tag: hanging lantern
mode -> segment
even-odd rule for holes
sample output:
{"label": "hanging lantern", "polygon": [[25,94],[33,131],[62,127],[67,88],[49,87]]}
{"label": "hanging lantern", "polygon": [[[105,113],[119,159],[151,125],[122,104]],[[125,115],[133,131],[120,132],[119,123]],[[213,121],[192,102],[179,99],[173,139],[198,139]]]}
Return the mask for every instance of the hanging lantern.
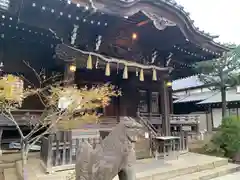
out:
{"label": "hanging lantern", "polygon": [[69,70],[72,72],[76,72],[76,65],[75,64],[71,64],[69,67]]}
{"label": "hanging lantern", "polygon": [[90,54],[89,54],[87,62],[87,69],[92,69],[93,67],[92,63],[93,64],[92,62],[92,58]]}
{"label": "hanging lantern", "polygon": [[156,69],[153,69],[152,75],[152,79],[153,81],[157,81],[157,74]]}
{"label": "hanging lantern", "polygon": [[142,68],[140,71],[140,78],[139,79],[140,81],[144,81],[144,73]]}
{"label": "hanging lantern", "polygon": [[110,69],[110,64],[108,62],[106,65],[105,74],[106,76],[110,76],[110,72],[111,74]]}
{"label": "hanging lantern", "polygon": [[123,79],[128,79],[128,67],[125,65],[123,73]]}
{"label": "hanging lantern", "polygon": [[136,40],[138,37],[136,33],[133,33],[132,36],[132,40]]}
{"label": "hanging lantern", "polygon": [[166,84],[167,87],[171,87],[172,86],[172,82],[168,81]]}

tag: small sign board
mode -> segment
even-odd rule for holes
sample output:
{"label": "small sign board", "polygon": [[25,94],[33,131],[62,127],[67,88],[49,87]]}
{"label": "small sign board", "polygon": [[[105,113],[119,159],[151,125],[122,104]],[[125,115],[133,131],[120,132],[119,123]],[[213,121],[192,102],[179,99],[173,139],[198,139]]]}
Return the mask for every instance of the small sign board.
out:
{"label": "small sign board", "polygon": [[182,130],[185,131],[192,131],[192,130],[191,126],[182,126]]}
{"label": "small sign board", "polygon": [[67,109],[68,107],[71,103],[71,101],[65,97],[61,97],[59,100],[58,104],[58,108],[61,109]]}

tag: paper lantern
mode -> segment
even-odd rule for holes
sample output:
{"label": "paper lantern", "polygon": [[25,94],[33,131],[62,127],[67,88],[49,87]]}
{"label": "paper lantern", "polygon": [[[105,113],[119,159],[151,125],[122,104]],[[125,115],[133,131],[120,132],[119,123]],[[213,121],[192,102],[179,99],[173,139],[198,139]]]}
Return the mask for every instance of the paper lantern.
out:
{"label": "paper lantern", "polygon": [[152,79],[153,81],[157,81],[157,74],[156,69],[153,69],[152,75]]}
{"label": "paper lantern", "polygon": [[125,65],[123,73],[123,79],[128,79],[128,67]]}
{"label": "paper lantern", "polygon": [[142,68],[140,71],[140,78],[139,79],[140,81],[144,81],[144,73]]}
{"label": "paper lantern", "polygon": [[92,58],[90,54],[89,54],[87,62],[87,69],[92,69],[93,67]]}
{"label": "paper lantern", "polygon": [[108,62],[106,65],[105,74],[106,76],[110,76],[110,72],[111,74],[110,69],[110,64]]}

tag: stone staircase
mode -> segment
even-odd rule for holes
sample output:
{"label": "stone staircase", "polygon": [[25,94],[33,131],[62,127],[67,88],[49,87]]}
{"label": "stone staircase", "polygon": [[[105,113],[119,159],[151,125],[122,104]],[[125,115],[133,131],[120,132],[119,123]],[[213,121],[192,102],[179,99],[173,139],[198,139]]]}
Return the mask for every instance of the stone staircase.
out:
{"label": "stone staircase", "polygon": [[[234,164],[230,164],[227,159],[214,157],[192,153],[188,153],[180,156],[178,160],[164,161],[163,160],[147,159],[138,160],[136,164],[135,164],[137,180],[210,180],[214,178],[219,177],[236,172],[240,170],[240,165]],[[39,163],[39,158],[30,158],[28,162],[27,169],[28,175],[27,179],[32,180],[65,180],[71,171],[62,171],[49,174],[45,174]],[[11,165],[4,169],[4,179],[0,176],[2,180],[22,180],[21,167],[21,161],[17,161],[13,167],[11,163]],[[118,180],[117,176],[114,180]]]}
{"label": "stone staircase", "polygon": [[180,164],[181,167],[179,169],[171,171],[172,170],[169,171],[167,175],[162,174],[162,177],[156,178],[159,180],[209,180],[214,178],[223,176],[240,170],[240,165],[233,164],[227,163],[229,162],[225,159],[216,159],[211,161],[205,160],[205,162],[199,163],[199,164],[195,166],[194,163],[188,166],[183,163]]}
{"label": "stone staircase", "polygon": [[224,165],[214,167],[216,166],[214,165],[210,166],[207,168],[203,170],[199,169],[198,170],[194,170],[192,173],[179,176],[174,178],[170,178],[169,180],[209,180],[214,178],[223,176],[228,174],[233,173],[240,170],[240,165],[232,164],[226,164]]}
{"label": "stone staircase", "polygon": [[[227,159],[208,156],[191,153],[181,156],[180,159],[171,161],[165,161],[162,167],[156,167],[157,163],[159,166],[159,161],[153,160],[150,162],[144,162],[145,160],[139,161],[137,165],[136,164],[137,174],[137,180],[210,180],[215,178],[220,177],[240,171],[240,165],[228,163]],[[118,180],[117,176],[114,180]]]}

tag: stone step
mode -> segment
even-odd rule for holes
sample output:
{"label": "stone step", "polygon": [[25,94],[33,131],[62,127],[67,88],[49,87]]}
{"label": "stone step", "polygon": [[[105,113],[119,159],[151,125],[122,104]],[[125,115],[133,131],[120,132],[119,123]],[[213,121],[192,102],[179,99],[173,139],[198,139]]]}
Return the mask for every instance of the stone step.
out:
{"label": "stone step", "polygon": [[[203,155],[202,161],[199,162],[199,159],[195,157],[196,158],[191,161],[187,158],[186,162],[179,160],[174,160],[173,163],[167,162],[167,164],[163,164],[161,168],[150,168],[153,170],[148,170],[148,167],[152,166],[155,163],[151,162],[148,166],[148,163],[146,167],[142,167],[139,169],[141,169],[139,173],[137,173],[137,179],[140,180],[168,180],[172,178],[180,177],[191,174],[195,173],[209,170],[210,171],[214,169],[215,168],[224,166],[228,165],[228,163],[227,159],[217,158],[213,157],[215,158],[212,160],[203,158],[205,157]],[[139,167],[138,165],[137,170],[138,172]],[[180,179],[183,180],[189,180],[187,179]],[[197,162],[195,164],[194,160],[195,161]]]}
{"label": "stone step", "polygon": [[[208,156],[197,154],[192,153],[188,153],[185,155],[181,155],[179,159],[178,160],[168,161],[163,161],[161,164],[161,161],[152,159],[147,159],[139,160],[135,167],[136,168],[137,176],[137,180],[168,180],[172,178],[181,177],[186,175],[203,171],[211,170],[215,168],[224,166],[228,165],[228,161],[227,159]],[[119,180],[116,176],[114,180]],[[182,179],[180,180],[184,180],[186,179]]]}
{"label": "stone step", "polygon": [[[150,158],[151,159],[146,159],[138,160],[135,165],[137,180],[169,180],[169,179],[187,175],[195,173],[199,173],[201,171],[207,172],[208,171],[212,171],[216,168],[226,166],[229,164],[227,159],[209,156],[198,154],[192,153],[188,153],[184,155],[180,155],[178,159],[172,160],[158,160]],[[27,165],[28,173],[28,179],[31,180],[66,180],[66,176],[68,176],[70,171],[63,171],[55,172],[48,174],[46,174],[42,167],[38,158],[30,158]],[[19,160],[16,164],[16,171],[19,177],[22,177],[22,173],[21,168],[22,164]],[[115,177],[117,178],[113,180],[117,180],[119,178]]]}
{"label": "stone step", "polygon": [[234,164],[226,164],[228,165],[221,166],[211,169],[209,169],[193,173],[189,174],[187,174],[173,178],[167,180],[209,180],[214,178],[219,177],[236,172],[240,170],[240,165]]}
{"label": "stone step", "polygon": [[[5,168],[3,169],[7,168],[11,168],[15,166],[15,162],[9,163],[11,162],[3,163],[0,162],[0,168]],[[1,179],[0,178],[0,180],[1,180]]]}
{"label": "stone step", "polygon": [[6,168],[8,169],[4,169],[3,173],[4,179],[2,180],[19,180],[16,172],[16,168]]}
{"label": "stone step", "polygon": [[240,172],[237,172],[223,176],[212,179],[213,180],[239,180],[240,174]]}

